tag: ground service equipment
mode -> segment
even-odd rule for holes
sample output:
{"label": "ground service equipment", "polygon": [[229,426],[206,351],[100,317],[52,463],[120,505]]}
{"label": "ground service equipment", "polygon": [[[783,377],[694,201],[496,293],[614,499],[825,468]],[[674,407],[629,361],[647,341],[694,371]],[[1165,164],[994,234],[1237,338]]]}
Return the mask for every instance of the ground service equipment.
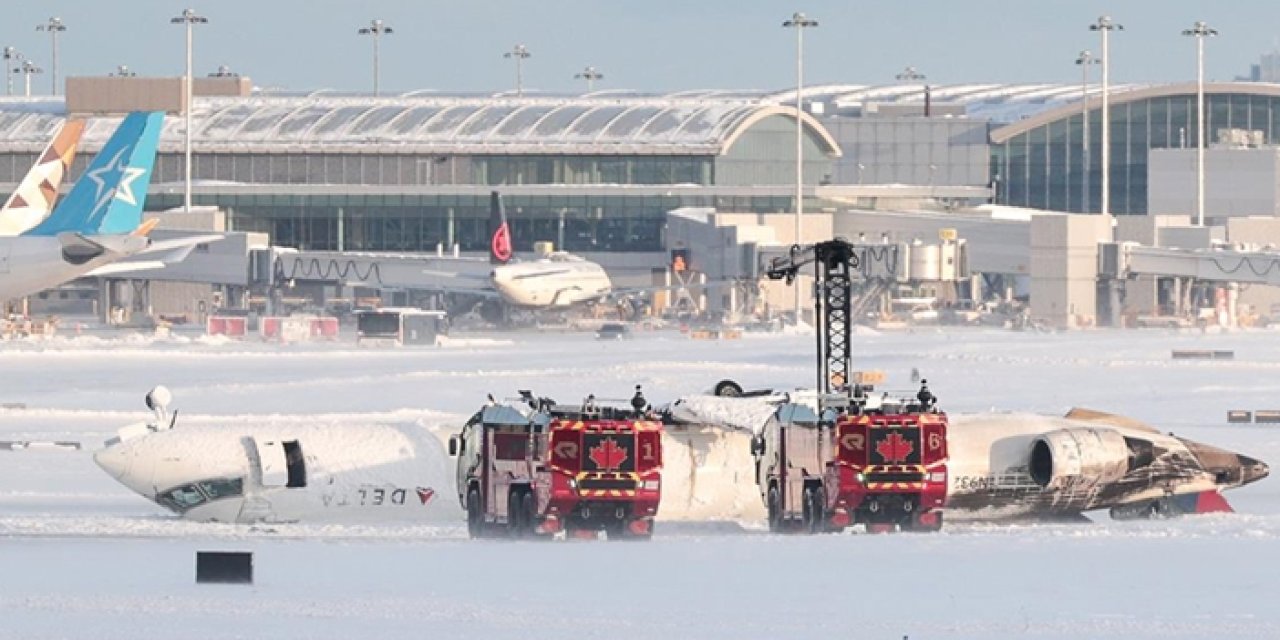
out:
{"label": "ground service equipment", "polygon": [[913,398],[892,397],[853,377],[851,369],[851,331],[850,304],[853,272],[858,266],[856,246],[838,238],[805,247],[794,246],[788,256],[775,259],[766,272],[770,278],[792,282],[804,266],[815,264],[815,310],[818,364],[817,390],[790,394],[752,443],[752,453],[757,461],[757,480],[767,511],[771,531],[837,531],[859,523],[872,531],[941,529],[947,482],[947,416],[936,407],[936,399],[924,383]]}
{"label": "ground service equipment", "polygon": [[507,536],[512,537],[551,536],[563,530],[568,536],[595,536],[603,530],[610,539],[650,539],[661,495],[662,425],[638,389],[629,404],[598,401],[591,395],[580,405],[566,406],[522,390],[520,400],[506,403],[489,402],[466,423],[461,433],[450,438],[450,454],[457,457],[457,486],[471,537]]}

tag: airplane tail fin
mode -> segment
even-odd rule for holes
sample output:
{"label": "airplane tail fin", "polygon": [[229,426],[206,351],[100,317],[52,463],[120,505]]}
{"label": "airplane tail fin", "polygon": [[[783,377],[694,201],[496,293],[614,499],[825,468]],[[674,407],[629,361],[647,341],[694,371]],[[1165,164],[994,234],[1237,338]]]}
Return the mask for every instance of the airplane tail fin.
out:
{"label": "airplane tail fin", "polygon": [[0,236],[15,236],[37,225],[51,214],[58,196],[58,191],[74,159],[86,122],[82,119],[71,119],[66,121],[0,210]]}
{"label": "airplane tail fin", "polygon": [[65,231],[92,235],[131,233],[139,227],[164,119],[164,112],[133,112],[126,117],[71,190],[48,218],[24,234],[51,236]]}
{"label": "airplane tail fin", "polygon": [[489,224],[491,236],[489,250],[490,264],[505,264],[512,259],[512,245],[510,229],[505,213],[505,209],[499,192],[494,190],[491,194],[490,219]]}

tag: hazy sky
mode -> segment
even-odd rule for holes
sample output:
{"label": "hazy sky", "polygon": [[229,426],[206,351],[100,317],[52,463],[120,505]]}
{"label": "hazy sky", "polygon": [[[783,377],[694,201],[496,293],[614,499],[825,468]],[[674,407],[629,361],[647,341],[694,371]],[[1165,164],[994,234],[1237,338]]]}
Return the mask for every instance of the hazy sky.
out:
{"label": "hazy sky", "polygon": [[[372,62],[370,39],[355,32],[373,18],[383,18],[396,31],[382,41],[382,83],[384,91],[431,89],[447,91],[496,91],[514,87],[514,65],[501,54],[521,42],[534,54],[525,63],[525,88],[570,92],[584,86],[573,74],[592,64],[606,75],[596,87],[659,91],[701,88],[776,89],[794,86],[794,32],[779,25],[797,9],[820,21],[820,28],[805,31],[806,83],[889,83],[909,63],[927,75],[929,83],[986,82],[1079,82],[1074,59],[1079,49],[1099,50],[1098,36],[1086,27],[1104,12],[1127,28],[1113,38],[1112,71],[1114,82],[1176,81],[1194,79],[1194,43],[1179,32],[1201,18],[1222,33],[1206,45],[1207,78],[1227,80],[1246,73],[1262,52],[1273,49],[1280,34],[1280,3],[1262,1],[1112,0],[1109,5],[1060,0],[810,0],[797,4],[758,0],[207,0],[191,6],[211,21],[196,30],[196,73],[204,75],[221,63],[252,77],[256,85],[303,89],[369,90]],[[188,4],[161,0],[6,0],[0,44],[16,46],[47,70],[32,83],[40,93],[48,92],[51,51],[49,36],[34,27],[55,14],[69,27],[60,37],[61,75],[104,75],[122,63],[145,75],[179,75],[183,64],[183,29],[168,22]]]}

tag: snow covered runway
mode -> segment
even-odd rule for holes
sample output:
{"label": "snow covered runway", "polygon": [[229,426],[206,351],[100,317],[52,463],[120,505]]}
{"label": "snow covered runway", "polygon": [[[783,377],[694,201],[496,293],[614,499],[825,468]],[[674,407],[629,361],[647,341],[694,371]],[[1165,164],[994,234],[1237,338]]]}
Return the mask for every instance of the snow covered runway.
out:
{"label": "snow covered runway", "polygon": [[[1280,549],[1280,483],[1274,477],[1227,495],[1239,513],[1173,521],[1025,526],[958,525],[939,535],[780,537],[761,534],[762,522],[733,525],[662,524],[651,544],[469,542],[462,527],[371,522],[244,527],[184,523],[118,485],[93,465],[90,453],[120,425],[145,418],[141,396],[157,382],[173,389],[181,424],[280,421],[397,422],[451,430],[491,392],[502,397],[524,387],[568,402],[587,392],[624,398],[639,383],[654,402],[701,390],[728,376],[749,385],[811,384],[812,339],[802,336],[753,336],[717,344],[662,333],[607,344],[583,335],[510,335],[437,349],[361,350],[339,345],[286,347],[180,340],[64,340],[0,345],[0,365],[10,372],[0,402],[26,402],[28,410],[0,410],[0,440],[79,440],[83,451],[0,451],[0,637],[326,637],[851,637],[896,638],[1280,636],[1280,613],[1271,604]],[[1097,331],[1058,335],[932,331],[860,336],[855,345],[857,367],[886,370],[891,386],[906,388],[911,367],[920,368],[948,412],[1006,409],[1060,414],[1077,405],[1122,413],[1198,440],[1280,463],[1280,427],[1225,425],[1227,409],[1280,409],[1280,334],[1270,332],[1219,334]],[[254,587],[196,586],[193,579],[196,549],[242,549],[255,551],[257,579]],[[1234,361],[1173,362],[1173,348],[1234,349]]]}

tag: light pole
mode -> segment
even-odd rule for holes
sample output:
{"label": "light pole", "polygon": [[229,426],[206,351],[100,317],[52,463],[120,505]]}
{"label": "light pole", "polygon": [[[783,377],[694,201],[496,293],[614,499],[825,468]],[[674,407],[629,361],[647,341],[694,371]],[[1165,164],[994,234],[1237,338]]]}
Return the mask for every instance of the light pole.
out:
{"label": "light pole", "polygon": [[1098,18],[1097,22],[1089,25],[1089,30],[1100,32],[1102,49],[1102,136],[1101,140],[1102,150],[1102,174],[1101,215],[1110,215],[1110,133],[1109,110],[1109,35],[1111,31],[1123,30],[1123,26],[1113,21],[1111,17],[1105,15]]}
{"label": "light pole", "polygon": [[1090,136],[1089,113],[1087,99],[1090,66],[1101,62],[1088,50],[1082,50],[1074,62],[1082,68],[1081,104],[1082,114],[1082,164],[1083,170],[1081,198],[1081,212],[1089,213],[1090,201]]}
{"label": "light pole", "polygon": [[379,45],[380,37],[385,34],[389,35],[394,33],[393,29],[387,25],[381,19],[375,19],[371,21],[370,26],[358,29],[358,35],[371,35],[373,40],[373,81],[374,95],[378,96],[380,92]]}
{"label": "light pole", "polygon": [[514,58],[516,65],[516,82],[517,96],[522,96],[522,61],[532,56],[531,54],[523,44],[517,44],[511,51],[503,54],[505,58]]}
{"label": "light pole", "polygon": [[109,74],[109,76],[118,77],[135,77],[137,74],[131,70],[128,66],[123,64],[118,66],[115,72]]}
{"label": "light pole", "polygon": [[581,72],[574,75],[575,79],[585,79],[587,83],[587,92],[591,93],[593,90],[594,81],[603,79],[604,77],[602,73],[592,66],[588,66]]}
{"label": "light pole", "polygon": [[1210,27],[1203,21],[1196,21],[1192,28],[1182,31],[1182,35],[1195,37],[1197,44],[1197,225],[1203,227],[1204,223],[1205,199],[1205,114],[1204,85],[1204,41],[1206,37],[1216,36],[1218,31]]}
{"label": "light pole", "polygon": [[38,66],[29,59],[24,59],[19,67],[13,70],[17,72],[24,74],[25,78],[25,97],[31,97],[31,76],[35,74],[43,73],[43,69]]}
{"label": "light pole", "polygon": [[6,45],[3,49],[2,56],[4,61],[6,77],[6,95],[13,95],[13,85],[12,74],[17,70],[14,65],[18,65],[25,57],[14,47]]}
{"label": "light pole", "polygon": [[209,20],[202,16],[197,15],[193,9],[187,8],[180,15],[171,19],[172,24],[185,24],[186,38],[186,66],[184,78],[185,117],[184,146],[184,212],[190,212],[192,201],[192,142],[193,76],[192,68],[193,48],[193,25],[198,24],[206,24]]}
{"label": "light pole", "polygon": [[36,31],[46,31],[50,34],[52,43],[52,58],[51,91],[52,95],[58,95],[58,85],[57,85],[59,65],[58,48],[58,34],[66,30],[66,27],[61,18],[57,17],[51,17],[47,22],[36,26]]}
{"label": "light pole", "polygon": [[[790,19],[783,22],[782,27],[795,29],[796,37],[797,88],[796,93],[796,173],[795,196],[795,244],[800,245],[802,238],[803,192],[803,121],[802,117],[803,65],[803,33],[805,28],[815,28],[819,26],[818,21],[807,17],[804,13],[796,12]],[[794,309],[796,325],[801,322],[801,287],[795,287]]]}

